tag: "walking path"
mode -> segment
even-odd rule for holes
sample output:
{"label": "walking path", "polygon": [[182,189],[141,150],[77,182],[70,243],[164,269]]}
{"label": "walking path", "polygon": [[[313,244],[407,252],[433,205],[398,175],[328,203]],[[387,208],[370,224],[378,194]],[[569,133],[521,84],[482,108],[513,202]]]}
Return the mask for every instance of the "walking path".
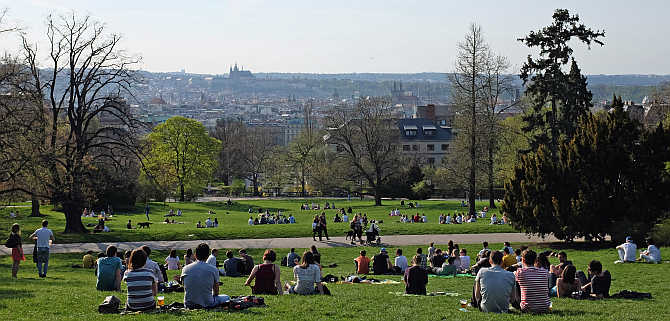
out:
{"label": "walking path", "polygon": [[[221,240],[160,241],[132,242],[79,243],[61,244],[56,243],[51,248],[51,253],[82,253],[90,250],[96,252],[104,252],[107,246],[112,245],[124,250],[136,248],[142,245],[147,245],[151,248],[157,250],[181,249],[194,248],[200,243],[205,242],[212,248],[225,248],[229,249],[240,248],[307,248],[313,245],[320,247],[342,247],[351,246],[349,241],[342,237],[333,237],[328,241],[315,241],[307,236],[302,238],[241,239]],[[382,245],[389,246],[424,245],[433,242],[437,244],[447,244],[449,240],[462,244],[476,244],[485,241],[492,243],[501,243],[505,241],[517,243],[555,242],[559,240],[552,236],[544,238],[534,236],[530,237],[522,233],[484,233],[482,234],[450,234],[428,235],[394,235],[382,236]],[[3,246],[0,250],[0,255],[10,255],[12,250]],[[26,254],[32,253],[33,244],[24,244],[24,250]]]}

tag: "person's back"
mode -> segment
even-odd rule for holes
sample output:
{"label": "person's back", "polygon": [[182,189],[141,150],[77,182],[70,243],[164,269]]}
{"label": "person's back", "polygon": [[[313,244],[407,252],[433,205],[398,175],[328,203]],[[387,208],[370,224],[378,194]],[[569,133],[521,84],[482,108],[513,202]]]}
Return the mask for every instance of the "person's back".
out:
{"label": "person's back", "polygon": [[184,305],[187,307],[209,307],[214,305],[214,299],[212,291],[213,284],[219,282],[219,271],[213,266],[202,261],[197,261],[184,267],[181,275],[184,288]]}
{"label": "person's back", "polygon": [[479,281],[482,300],[481,298],[480,308],[484,312],[506,313],[509,308],[510,295],[514,289],[515,279],[514,273],[504,270],[499,266],[495,265],[489,268],[481,268],[476,277],[475,282]]}
{"label": "person's back", "polygon": [[293,291],[299,294],[312,294],[316,292],[314,287],[316,283],[321,281],[321,272],[317,264],[310,264],[307,268],[303,269],[300,265],[294,267],[294,273],[296,280],[296,284]]}
{"label": "person's back", "polygon": [[395,258],[395,263],[394,265],[400,268],[401,272],[403,272],[403,274],[408,267],[408,263],[407,259],[404,255],[400,255]]}
{"label": "person's back", "polygon": [[82,262],[82,264],[83,268],[87,268],[88,269],[93,268],[96,261],[95,257],[90,253],[88,253],[83,257]]}
{"label": "person's back", "polygon": [[387,254],[383,253],[380,253],[374,256],[373,265],[373,270],[374,274],[379,274],[377,275],[386,274],[389,272],[388,265],[388,260],[389,258]]}
{"label": "person's back", "polygon": [[431,264],[432,267],[437,268],[441,267],[444,264],[445,260],[444,256],[440,253],[439,254],[433,255],[430,260]]}
{"label": "person's back", "polygon": [[466,255],[461,255],[460,258],[460,269],[464,271],[468,270],[470,267],[471,260],[470,256]]}
{"label": "person's back", "polygon": [[117,289],[116,279],[118,274],[120,277],[120,272],[122,264],[121,259],[115,256],[113,257],[104,257],[97,260],[96,289],[103,291],[113,291]]}
{"label": "person's back", "polygon": [[264,263],[259,265],[255,277],[255,285],[253,289],[253,294],[269,294],[273,295],[278,294],[277,289],[275,285],[275,264],[270,264]]}
{"label": "person's back", "polygon": [[232,257],[225,260],[223,266],[224,264],[224,269],[226,273],[226,276],[235,277],[242,275],[239,269],[241,261],[240,259],[235,257]]}
{"label": "person's back", "polygon": [[290,252],[287,256],[287,266],[289,267],[293,267],[297,265],[297,260],[298,262],[300,258],[299,257],[295,252]]}
{"label": "person's back", "polygon": [[153,310],[155,307],[155,302],[151,288],[153,283],[158,282],[153,272],[145,268],[141,268],[134,270],[129,270],[125,273],[124,280],[127,282],[128,294],[126,309],[133,311]]}
{"label": "person's back", "polygon": [[637,247],[635,243],[634,244],[630,236],[626,238],[626,242],[616,247],[619,256],[619,260],[614,263],[627,262],[635,262],[637,253]]}
{"label": "person's back", "polygon": [[355,260],[357,264],[357,274],[368,274],[369,272],[369,267],[370,259],[367,257],[363,255],[359,256]]}
{"label": "person's back", "polygon": [[504,254],[501,267],[504,269],[505,269],[516,264],[517,264],[516,254],[510,254],[506,252],[505,251],[505,256]]}
{"label": "person's back", "polygon": [[428,282],[428,275],[427,270],[417,265],[413,265],[406,269],[404,276],[404,279],[406,283],[406,287],[405,292],[408,294],[426,295],[426,285]]}
{"label": "person's back", "polygon": [[518,269],[515,273],[516,280],[519,284],[521,292],[521,301],[520,305],[521,309],[539,313],[547,311],[550,303],[549,296],[548,279],[549,281],[549,272],[545,269],[532,266]]}
{"label": "person's back", "polygon": [[604,272],[594,275],[591,280],[591,285],[590,289],[592,294],[599,297],[608,298],[609,296],[609,291],[611,284],[611,275],[609,271],[605,270]]}

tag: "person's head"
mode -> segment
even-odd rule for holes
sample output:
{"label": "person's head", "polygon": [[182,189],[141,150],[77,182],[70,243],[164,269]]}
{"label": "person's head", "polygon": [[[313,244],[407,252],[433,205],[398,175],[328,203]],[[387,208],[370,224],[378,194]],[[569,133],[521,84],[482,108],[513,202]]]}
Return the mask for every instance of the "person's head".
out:
{"label": "person's head", "polygon": [[459,252],[460,252],[458,248],[454,248],[450,254],[450,256],[455,257],[459,256]]}
{"label": "person's head", "polygon": [[111,245],[107,247],[106,252],[106,256],[109,257],[115,257],[117,253],[117,247]]}
{"label": "person's head", "polygon": [[266,249],[263,255],[263,261],[265,261],[274,262],[276,259],[276,252],[271,249]]}
{"label": "person's head", "polygon": [[90,250],[85,253],[88,255],[92,255],[94,252]]}
{"label": "person's head", "polygon": [[448,247],[452,248],[454,245],[454,244],[453,240],[449,240],[448,243]]}
{"label": "person's head", "polygon": [[442,254],[442,250],[440,249],[436,249],[435,252],[436,255],[441,255]]}
{"label": "person's head", "polygon": [[131,250],[127,250],[126,252],[125,250],[124,257],[125,261],[128,262],[132,252]]}
{"label": "person's head", "polygon": [[595,274],[600,274],[602,271],[602,265],[600,261],[596,260],[592,260],[589,264],[588,267],[588,271],[592,274],[597,275]]}
{"label": "person's head", "polygon": [[628,243],[632,243],[633,241],[632,237],[631,236],[627,236],[625,240],[627,244]]}
{"label": "person's head", "polygon": [[464,248],[460,250],[460,256],[466,256],[467,254],[467,250]]}
{"label": "person's head", "polygon": [[295,251],[295,248],[291,248],[290,251],[292,253],[296,252]]}
{"label": "person's head", "polygon": [[360,256],[366,256],[366,251],[364,250],[362,250],[358,253],[360,253]]}
{"label": "person's head", "polygon": [[522,249],[519,248],[515,249],[515,253],[517,256],[521,256],[522,251],[520,250]]}
{"label": "person's head", "polygon": [[489,245],[487,241],[485,241],[481,244],[483,244],[483,248],[488,248]]}
{"label": "person's head", "polygon": [[455,260],[455,257],[454,256],[450,256],[447,260],[447,261],[449,265],[453,265]]}
{"label": "person's head", "polygon": [[529,250],[529,249],[522,252],[522,262],[527,266],[534,266],[537,256],[537,255],[533,250]]}
{"label": "person's head", "polygon": [[317,254],[318,252],[317,247],[314,245],[312,245],[310,249],[312,250],[310,251],[314,254]]}
{"label": "person's head", "polygon": [[211,255],[215,256],[215,258],[218,254],[218,249],[212,249],[211,251]]}
{"label": "person's head", "polygon": [[128,223],[131,223],[131,220],[129,218]]}
{"label": "person's head", "polygon": [[510,242],[506,241],[505,243],[504,241],[504,246],[506,247],[510,247],[511,246]]}
{"label": "person's head", "polygon": [[141,248],[145,253],[148,259],[148,257],[149,257],[151,253],[151,249],[146,245],[142,246]]}
{"label": "person's head", "polygon": [[48,222],[47,220],[43,220],[42,223],[42,227],[46,228],[48,226]]}
{"label": "person's head", "polygon": [[507,255],[511,254],[509,249],[508,247],[504,247],[503,251],[505,255]]}
{"label": "person's head", "polygon": [[490,256],[490,263],[493,265],[501,265],[503,257],[503,253],[500,251],[495,250]]}
{"label": "person's head", "polygon": [[380,253],[383,254],[387,254],[387,252],[386,248],[382,247],[380,250]]}
{"label": "person's head", "polygon": [[134,250],[133,250],[131,254],[130,255],[129,262],[130,268],[131,270],[135,270],[140,269],[146,264],[147,258],[146,252],[143,249],[139,248]]}
{"label": "person's head", "polygon": [[396,256],[402,256],[403,251],[401,250],[403,249],[397,249],[396,252]]}
{"label": "person's head", "polygon": [[564,282],[570,283],[574,282],[575,277],[576,273],[576,267],[575,267],[572,265],[568,265],[563,271],[561,275],[562,278]]}
{"label": "person's head", "polygon": [[417,248],[416,253],[418,254],[422,254],[422,248]]}
{"label": "person's head", "polygon": [[247,253],[246,249],[241,249],[238,251],[239,255],[243,256],[248,254]]}
{"label": "person's head", "polygon": [[193,254],[193,252],[191,248],[188,248],[186,252],[186,256],[189,257],[191,257]]}
{"label": "person's head", "polygon": [[430,247],[433,247],[434,246],[434,242],[430,242]]}
{"label": "person's head", "polygon": [[558,256],[559,262],[563,263],[567,261],[567,253],[563,251],[559,252]]}
{"label": "person's head", "polygon": [[547,255],[543,253],[540,253],[538,256],[536,261],[535,264],[536,267],[540,267],[542,268],[549,269],[551,265]]}
{"label": "person's head", "polygon": [[233,256],[234,256],[232,251],[228,250],[226,253],[226,257],[229,258],[233,258]]}
{"label": "person's head", "polygon": [[[197,260],[202,261],[206,261],[210,253],[210,249],[208,245],[205,243],[200,243],[196,248],[195,252],[196,258]],[[215,254],[216,250],[212,250],[212,254]]]}
{"label": "person's head", "polygon": [[171,249],[169,255],[169,256],[173,258],[177,257],[177,251],[175,249]]}
{"label": "person's head", "polygon": [[305,251],[303,254],[301,263],[300,267],[304,269],[306,269],[310,266],[308,265],[314,264],[314,254],[310,251]]}
{"label": "person's head", "polygon": [[655,243],[654,239],[650,237],[649,239],[648,237],[647,244],[650,245],[655,245]]}
{"label": "person's head", "polygon": [[18,234],[20,234],[20,227],[18,223],[14,223],[11,227],[11,233]]}
{"label": "person's head", "polygon": [[412,262],[410,262],[414,265],[420,265],[422,261],[421,255],[419,254],[415,255],[412,259]]}

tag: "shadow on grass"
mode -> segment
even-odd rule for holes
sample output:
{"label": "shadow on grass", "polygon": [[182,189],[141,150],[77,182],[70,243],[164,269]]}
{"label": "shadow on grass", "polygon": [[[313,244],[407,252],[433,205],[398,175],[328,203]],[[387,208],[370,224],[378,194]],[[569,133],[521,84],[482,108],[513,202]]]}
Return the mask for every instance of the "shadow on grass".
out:
{"label": "shadow on grass", "polygon": [[554,250],[568,250],[591,251],[596,251],[604,249],[613,249],[616,245],[611,242],[547,242],[545,243],[538,243],[537,246],[540,247],[550,248]]}
{"label": "shadow on grass", "polygon": [[[33,292],[25,290],[8,289],[4,288],[6,289],[0,289],[0,309],[5,309],[8,307],[3,303],[1,303],[1,300],[8,299],[19,299],[30,298],[35,296]],[[9,283],[4,280],[3,281],[4,285]]]}

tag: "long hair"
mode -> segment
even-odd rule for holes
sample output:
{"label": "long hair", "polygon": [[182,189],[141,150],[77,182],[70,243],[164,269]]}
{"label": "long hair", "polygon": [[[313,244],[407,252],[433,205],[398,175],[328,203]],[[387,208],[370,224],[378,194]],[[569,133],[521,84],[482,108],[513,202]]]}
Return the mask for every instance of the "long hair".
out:
{"label": "long hair", "polygon": [[20,231],[20,227],[18,223],[14,223],[11,227],[10,232],[11,230],[11,233],[15,234],[20,236],[21,232]]}
{"label": "long hair", "polygon": [[569,283],[573,283],[575,279],[576,272],[576,268],[572,265],[567,265],[569,266],[566,266],[562,273],[561,277],[563,280],[563,282]]}
{"label": "long hair", "polygon": [[175,249],[171,249],[170,254],[169,252],[169,256],[173,258],[177,257],[177,251]]}
{"label": "long hair", "polygon": [[313,253],[309,251],[305,251],[303,254],[302,261],[300,266],[302,269],[306,269],[310,266],[308,265],[314,264],[314,255]]}

